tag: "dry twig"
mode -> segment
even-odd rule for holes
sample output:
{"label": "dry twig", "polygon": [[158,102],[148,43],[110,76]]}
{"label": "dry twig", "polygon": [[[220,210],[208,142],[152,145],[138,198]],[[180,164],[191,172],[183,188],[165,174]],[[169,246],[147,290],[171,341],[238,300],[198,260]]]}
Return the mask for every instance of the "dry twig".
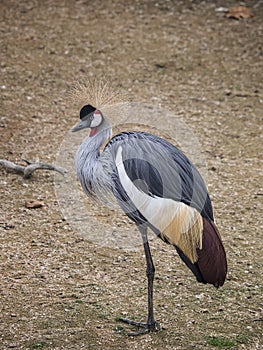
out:
{"label": "dry twig", "polygon": [[4,167],[13,171],[16,173],[21,174],[26,179],[30,178],[35,170],[42,169],[56,171],[63,175],[64,177],[67,173],[67,170],[61,167],[55,166],[51,164],[38,162],[30,162],[26,160],[23,161],[25,161],[27,165],[25,166],[19,165],[7,160],[0,159],[0,165],[3,165]]}

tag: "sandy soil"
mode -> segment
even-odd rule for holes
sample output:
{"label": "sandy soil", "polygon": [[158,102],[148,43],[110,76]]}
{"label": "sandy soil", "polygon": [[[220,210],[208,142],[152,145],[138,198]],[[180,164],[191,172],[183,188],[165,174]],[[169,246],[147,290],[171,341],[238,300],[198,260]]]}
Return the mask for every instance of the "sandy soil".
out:
{"label": "sandy soil", "polygon": [[[146,316],[146,291],[145,263],[142,248],[132,251],[97,245],[84,238],[63,218],[54,189],[54,173],[39,170],[29,181],[1,168],[1,211],[0,226],[1,248],[1,316],[0,349],[7,349],[234,349],[260,349],[262,329],[262,193],[262,144],[263,68],[262,59],[263,1],[246,1],[256,16],[238,21],[226,18],[215,8],[239,5],[232,1],[113,1],[24,1],[2,0],[0,4],[1,107],[0,112],[1,142],[1,158],[20,163],[22,159],[35,160],[51,163],[55,162],[61,144],[78,118],[78,107],[69,101],[67,91],[78,81],[90,77],[107,78],[127,94],[131,101],[144,101],[170,111],[184,120],[197,137],[207,163],[208,183],[215,210],[216,220],[222,234],[228,257],[229,271],[225,286],[217,291],[212,287],[199,285],[177,256],[172,248],[155,239],[151,246],[156,268],[155,295],[155,310],[157,318],[165,329],[161,332],[134,338],[126,337],[127,328],[114,319],[122,315],[142,321]],[[42,200],[46,205],[36,210],[24,208],[28,199]],[[172,120],[165,120],[160,114],[160,125],[169,131]],[[117,226],[122,227],[122,217]]]}

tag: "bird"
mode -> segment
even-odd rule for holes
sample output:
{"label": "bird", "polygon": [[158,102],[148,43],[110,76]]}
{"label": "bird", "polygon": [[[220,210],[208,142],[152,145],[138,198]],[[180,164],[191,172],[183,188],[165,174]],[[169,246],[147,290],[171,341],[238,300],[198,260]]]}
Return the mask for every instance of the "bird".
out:
{"label": "bird", "polygon": [[[84,129],[89,129],[75,155],[74,161],[77,177],[84,191],[92,200],[105,202],[107,194],[116,199],[118,205],[135,224],[140,232],[146,260],[146,273],[148,284],[148,313],[146,322],[137,322],[124,318],[118,320],[127,324],[138,327],[139,331],[129,333],[129,335],[138,335],[161,330],[161,324],[155,319],[153,303],[153,292],[155,268],[148,239],[148,230],[153,231],[161,240],[175,248],[179,256],[200,283],[214,285],[217,289],[224,284],[227,273],[227,262],[225,249],[218,229],[214,221],[213,206],[205,182],[197,169],[184,153],[177,147],[163,138],[144,131],[124,131],[112,136],[112,124],[103,109],[87,101],[81,108],[79,113],[80,121],[73,127],[72,132],[77,132]],[[165,122],[160,114],[160,125]]]}

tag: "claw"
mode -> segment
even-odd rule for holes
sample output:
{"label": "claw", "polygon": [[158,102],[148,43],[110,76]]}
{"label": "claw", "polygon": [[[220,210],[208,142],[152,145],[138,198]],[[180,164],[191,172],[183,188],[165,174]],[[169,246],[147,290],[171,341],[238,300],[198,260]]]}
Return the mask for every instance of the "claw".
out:
{"label": "claw", "polygon": [[124,318],[120,318],[119,321],[126,323],[130,325],[136,326],[142,328],[144,328],[143,329],[137,332],[134,332],[128,333],[128,336],[136,336],[145,334],[151,332],[156,332],[161,330],[161,326],[160,326],[159,322],[155,321],[152,323],[148,323],[138,322]]}

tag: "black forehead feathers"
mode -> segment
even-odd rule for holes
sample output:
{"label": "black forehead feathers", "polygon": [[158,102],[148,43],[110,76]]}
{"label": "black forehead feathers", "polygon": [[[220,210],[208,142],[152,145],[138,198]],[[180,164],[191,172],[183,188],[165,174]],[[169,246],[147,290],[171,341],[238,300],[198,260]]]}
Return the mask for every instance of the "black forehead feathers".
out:
{"label": "black forehead feathers", "polygon": [[95,108],[91,105],[89,104],[90,105],[86,105],[81,108],[80,113],[80,119],[82,119],[89,114],[95,111],[97,109]]}

